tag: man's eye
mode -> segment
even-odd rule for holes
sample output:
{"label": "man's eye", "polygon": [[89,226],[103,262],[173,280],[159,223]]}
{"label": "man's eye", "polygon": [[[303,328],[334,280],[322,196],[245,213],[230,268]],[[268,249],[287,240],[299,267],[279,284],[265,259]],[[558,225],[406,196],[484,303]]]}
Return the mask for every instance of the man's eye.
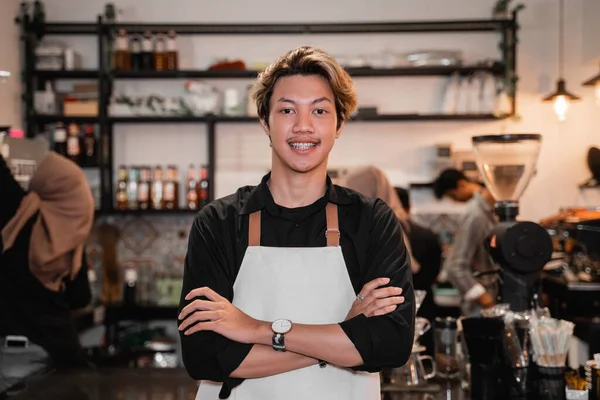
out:
{"label": "man's eye", "polygon": [[327,113],[327,111],[323,109],[316,109],[315,112],[318,115],[325,115],[323,114]]}
{"label": "man's eye", "polygon": [[286,114],[290,114],[294,111],[292,109],[286,108],[284,109],[283,110],[282,108],[281,113]]}

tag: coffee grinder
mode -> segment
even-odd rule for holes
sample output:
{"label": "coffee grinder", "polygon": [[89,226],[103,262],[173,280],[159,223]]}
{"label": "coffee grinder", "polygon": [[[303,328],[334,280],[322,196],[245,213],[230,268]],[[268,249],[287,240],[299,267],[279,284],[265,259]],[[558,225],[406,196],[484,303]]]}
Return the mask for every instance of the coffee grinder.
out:
{"label": "coffee grinder", "polygon": [[509,304],[512,311],[519,312],[537,306],[536,302],[540,295],[540,277],[543,267],[551,258],[553,249],[551,238],[545,229],[536,223],[528,221],[517,221],[519,210],[518,202],[535,171],[542,140],[541,134],[503,134],[475,136],[472,140],[477,165],[486,186],[496,201],[495,212],[499,221],[487,242],[490,254],[500,267],[500,292],[501,302]]}

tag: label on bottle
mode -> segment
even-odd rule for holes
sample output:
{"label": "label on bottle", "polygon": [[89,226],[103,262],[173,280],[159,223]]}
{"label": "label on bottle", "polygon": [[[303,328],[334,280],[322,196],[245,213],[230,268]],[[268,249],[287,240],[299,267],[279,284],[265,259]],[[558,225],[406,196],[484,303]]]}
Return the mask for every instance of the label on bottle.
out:
{"label": "label on bottle", "polygon": [[71,156],[75,156],[80,154],[80,146],[79,139],[78,137],[70,136],[67,141],[67,154]]}
{"label": "label on bottle", "polygon": [[139,41],[140,40],[133,40],[131,44],[131,52],[134,53],[140,53],[141,49],[141,45]]}
{"label": "label on bottle", "polygon": [[125,36],[118,36],[115,41],[115,50],[120,51],[128,51],[128,38]]}
{"label": "label on bottle", "polygon": [[149,186],[148,182],[140,182],[138,190],[138,201],[143,202],[147,202],[149,199]]}
{"label": "label on bottle", "polygon": [[175,52],[177,51],[177,47],[176,40],[173,38],[168,38],[166,42],[166,50],[169,52]]}
{"label": "label on bottle", "polygon": [[66,130],[63,128],[56,128],[54,131],[54,141],[57,142],[65,142],[66,140]]}
{"label": "label on bottle", "polygon": [[149,38],[145,38],[142,42],[142,51],[148,53],[152,53],[153,51],[152,46],[152,42]]}
{"label": "label on bottle", "polygon": [[167,182],[164,187],[164,200],[167,201],[174,201],[175,199],[175,185],[171,182]]}
{"label": "label on bottle", "polygon": [[164,40],[157,40],[156,42],[155,49],[156,53],[164,53],[165,51],[165,45]]}
{"label": "label on bottle", "polygon": [[128,199],[127,196],[127,192],[123,190],[121,190],[117,192],[116,197],[117,202],[121,204],[125,204],[126,203]]}

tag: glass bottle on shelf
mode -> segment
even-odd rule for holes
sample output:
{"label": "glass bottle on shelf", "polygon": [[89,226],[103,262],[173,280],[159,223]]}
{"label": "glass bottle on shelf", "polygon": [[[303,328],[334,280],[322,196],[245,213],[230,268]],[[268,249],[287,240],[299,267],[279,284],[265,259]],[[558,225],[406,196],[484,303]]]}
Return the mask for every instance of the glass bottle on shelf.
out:
{"label": "glass bottle on shelf", "polygon": [[160,210],[164,208],[164,192],[163,175],[163,171],[160,166],[156,166],[153,173],[153,177],[151,187],[151,208],[156,210]]}
{"label": "glass bottle on shelf", "polygon": [[154,69],[157,71],[162,71],[166,69],[166,48],[165,39],[163,34],[159,33],[157,36],[155,44],[155,51],[154,58],[155,64]]}
{"label": "glass bottle on shelf", "polygon": [[54,143],[53,144],[53,150],[57,153],[63,156],[67,157],[67,142],[66,144],[67,136],[66,131],[62,122],[58,122],[54,127],[53,138]]}
{"label": "glass bottle on shelf", "polygon": [[209,171],[207,165],[202,165],[200,169],[200,179],[198,187],[198,192],[199,206],[202,207],[209,203]]}
{"label": "glass bottle on shelf", "polygon": [[96,165],[98,161],[97,154],[97,143],[95,135],[94,126],[91,124],[85,126],[85,135],[83,141],[83,151],[84,161],[85,165],[90,166]]}
{"label": "glass bottle on shelf", "polygon": [[127,180],[127,170],[125,166],[121,165],[118,171],[118,177],[116,195],[116,208],[119,210],[124,210],[128,208]]}
{"label": "glass bottle on shelf", "polygon": [[173,30],[169,30],[166,45],[166,70],[176,70],[179,68],[178,64],[178,60],[177,39],[176,32]]}
{"label": "glass bottle on shelf", "polygon": [[146,31],[143,36],[141,48],[141,70],[149,71],[150,70],[154,70],[154,59],[153,44],[152,35],[150,31]]}
{"label": "glass bottle on shelf", "polygon": [[186,185],[186,199],[187,203],[186,205],[188,209],[192,210],[196,210],[199,208],[198,191],[198,183],[196,179],[195,167],[191,163],[188,169],[188,173]]}
{"label": "glass bottle on shelf", "polygon": [[130,40],[131,50],[131,70],[137,71],[141,70],[142,63],[141,56],[141,44],[138,35],[136,35]]}
{"label": "glass bottle on shelf", "polygon": [[167,168],[167,174],[164,189],[164,208],[170,210],[177,209],[179,204],[178,197],[178,178],[177,167],[170,164]]}
{"label": "glass bottle on shelf", "polygon": [[140,178],[138,188],[138,205],[139,209],[145,210],[149,208],[150,200],[149,202],[150,196],[150,167],[141,167],[140,172]]}
{"label": "glass bottle on shelf", "polygon": [[138,169],[135,167],[130,167],[128,172],[127,191],[127,202],[128,200],[127,208],[131,210],[139,209],[138,208]]}
{"label": "glass bottle on shelf", "polygon": [[127,71],[131,69],[131,57],[129,49],[129,42],[127,34],[124,29],[119,29],[114,44],[114,69],[117,70]]}
{"label": "glass bottle on shelf", "polygon": [[68,128],[67,149],[67,155],[69,159],[78,164],[80,164],[81,147],[80,138],[80,130],[78,125],[74,123],[71,123]]}

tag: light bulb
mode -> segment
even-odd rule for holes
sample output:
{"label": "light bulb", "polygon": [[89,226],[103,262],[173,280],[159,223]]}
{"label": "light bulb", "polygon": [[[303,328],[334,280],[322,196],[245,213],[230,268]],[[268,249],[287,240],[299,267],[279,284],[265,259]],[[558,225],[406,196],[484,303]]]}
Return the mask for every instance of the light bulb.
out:
{"label": "light bulb", "polygon": [[600,105],[600,80],[595,83],[595,90],[596,102],[599,107]]}
{"label": "light bulb", "polygon": [[566,115],[568,108],[568,101],[565,95],[558,95],[554,101],[554,110],[558,117],[559,121],[565,121],[566,119]]}

